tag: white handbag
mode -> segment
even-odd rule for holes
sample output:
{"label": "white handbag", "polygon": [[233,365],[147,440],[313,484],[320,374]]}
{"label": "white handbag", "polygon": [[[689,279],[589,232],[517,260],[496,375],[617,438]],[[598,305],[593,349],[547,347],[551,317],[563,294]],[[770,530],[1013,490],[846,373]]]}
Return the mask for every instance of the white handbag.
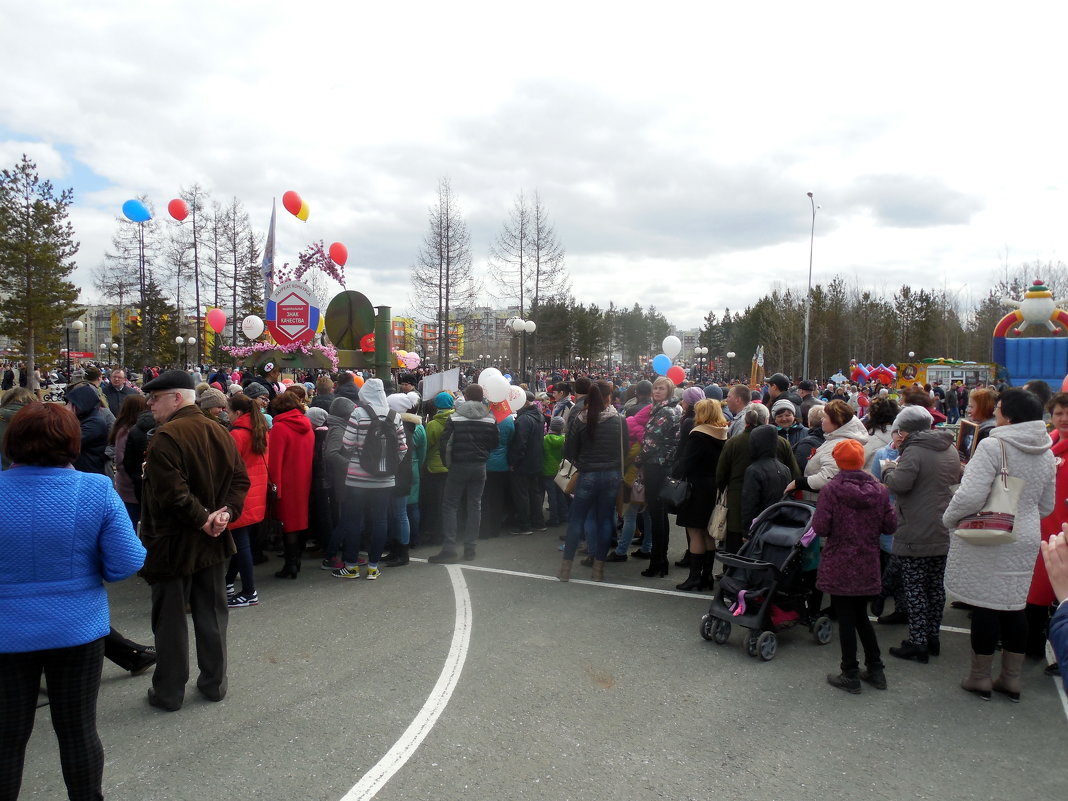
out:
{"label": "white handbag", "polygon": [[1018,509],[1020,495],[1025,483],[1021,478],[1010,477],[1008,473],[1006,448],[1004,443],[998,440],[1001,447],[1001,467],[995,478],[986,502],[980,512],[961,518],[953,532],[963,540],[975,545],[995,545],[1015,542],[1016,537],[1013,531],[1015,515]]}

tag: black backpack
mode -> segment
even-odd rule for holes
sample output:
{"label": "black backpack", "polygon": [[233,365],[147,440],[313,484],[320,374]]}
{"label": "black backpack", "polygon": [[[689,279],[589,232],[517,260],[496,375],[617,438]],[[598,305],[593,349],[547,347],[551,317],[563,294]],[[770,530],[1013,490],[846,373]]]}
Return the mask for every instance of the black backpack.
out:
{"label": "black backpack", "polygon": [[368,404],[358,404],[370,419],[369,427],[364,438],[360,454],[360,465],[367,474],[374,477],[384,477],[396,475],[400,460],[396,424],[397,414],[391,409],[385,417],[380,417]]}

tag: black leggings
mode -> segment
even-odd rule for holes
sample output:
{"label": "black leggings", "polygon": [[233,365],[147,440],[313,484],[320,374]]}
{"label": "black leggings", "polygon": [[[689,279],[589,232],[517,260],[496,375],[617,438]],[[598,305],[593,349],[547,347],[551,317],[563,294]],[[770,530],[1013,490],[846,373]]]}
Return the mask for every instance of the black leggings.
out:
{"label": "black leggings", "polygon": [[34,725],[39,686],[42,672],[46,677],[51,718],[58,741],[62,771],[70,799],[102,799],[103,749],[96,728],[96,710],[104,652],[104,639],[99,639],[83,645],[39,651],[0,654],[0,747],[0,799],[14,799],[19,795],[26,747]]}
{"label": "black leggings", "polygon": [[668,474],[668,467],[650,464],[643,467],[643,475],[645,486],[646,507],[652,522],[652,532],[651,560],[654,565],[666,562],[669,543],[670,524],[666,505],[659,497]]}
{"label": "black leggings", "polygon": [[1005,652],[1024,653],[1027,645],[1028,624],[1026,610],[995,610],[976,606],[972,611],[971,628],[971,645],[973,652],[979,655],[990,655],[994,654],[999,639]]}
{"label": "black leggings", "polygon": [[881,654],[874,629],[867,615],[867,606],[871,599],[867,596],[849,596],[831,595],[831,603],[837,614],[842,658],[841,667],[843,671],[856,670],[859,666],[857,658],[857,639],[859,638],[864,650],[866,664],[869,668],[882,667]]}

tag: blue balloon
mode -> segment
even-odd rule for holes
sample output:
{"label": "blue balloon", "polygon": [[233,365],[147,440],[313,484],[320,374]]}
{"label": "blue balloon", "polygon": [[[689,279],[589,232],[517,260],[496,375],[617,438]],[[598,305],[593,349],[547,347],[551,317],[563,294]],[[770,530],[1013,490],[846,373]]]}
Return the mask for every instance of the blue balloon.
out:
{"label": "blue balloon", "polygon": [[653,370],[659,375],[665,375],[672,365],[673,363],[671,358],[664,354],[660,354],[653,358],[652,364]]}
{"label": "blue balloon", "polygon": [[511,374],[506,374],[502,375],[507,381],[511,382],[512,378]]}
{"label": "blue balloon", "polygon": [[132,199],[125,202],[122,207],[123,214],[131,221],[140,223],[150,221],[152,216],[146,206],[140,200]]}

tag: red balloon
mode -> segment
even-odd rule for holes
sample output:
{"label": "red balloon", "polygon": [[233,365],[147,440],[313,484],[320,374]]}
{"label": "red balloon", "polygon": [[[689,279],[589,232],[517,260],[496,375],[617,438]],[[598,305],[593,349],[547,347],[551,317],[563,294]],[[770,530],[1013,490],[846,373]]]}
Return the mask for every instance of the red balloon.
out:
{"label": "red balloon", "polygon": [[333,242],[329,248],[329,256],[335,263],[342,267],[346,264],[348,256],[347,249],[341,242]]}
{"label": "red balloon", "polygon": [[681,384],[684,379],[685,381],[685,372],[683,368],[677,365],[675,365],[667,370],[666,377],[672,380],[676,385]]}
{"label": "red balloon", "polygon": [[1062,392],[1068,392],[1068,375],[1066,375],[1066,376],[1062,382]]}
{"label": "red balloon", "polygon": [[296,192],[291,190],[284,193],[282,198],[284,208],[292,214],[296,215],[300,212],[303,202],[301,196]]}
{"label": "red balloon", "polygon": [[176,221],[184,221],[187,217],[189,212],[188,207],[185,201],[179,198],[174,198],[168,204],[168,212]]}

